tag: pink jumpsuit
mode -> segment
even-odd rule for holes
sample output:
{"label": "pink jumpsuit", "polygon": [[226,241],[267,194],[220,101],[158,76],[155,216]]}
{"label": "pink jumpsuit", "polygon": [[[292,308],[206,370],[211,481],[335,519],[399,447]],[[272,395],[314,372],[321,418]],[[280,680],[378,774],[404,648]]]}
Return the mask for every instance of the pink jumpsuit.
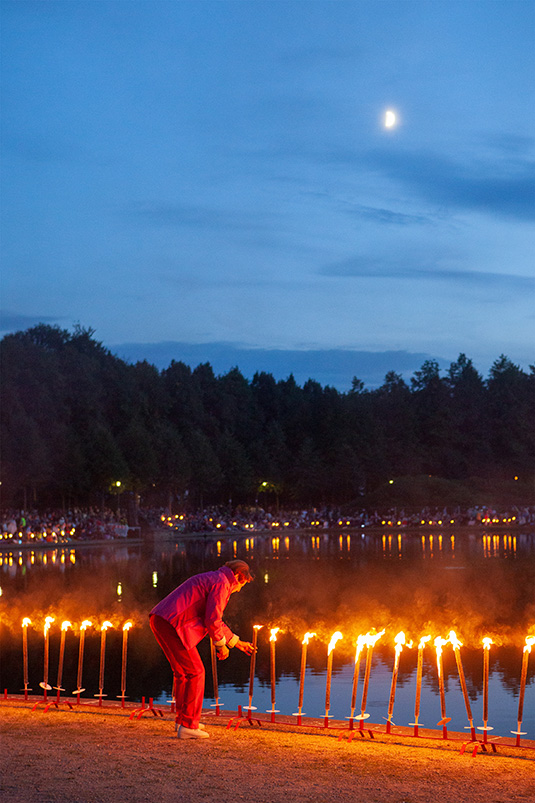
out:
{"label": "pink jumpsuit", "polygon": [[176,722],[188,728],[198,729],[204,694],[205,670],[196,646],[208,633],[216,647],[224,644],[233,647],[239,639],[221,619],[233,589],[241,587],[231,569],[224,566],[217,570],[196,575],[188,579],[157,604],[149,614],[151,628],[170,664],[175,678]]}

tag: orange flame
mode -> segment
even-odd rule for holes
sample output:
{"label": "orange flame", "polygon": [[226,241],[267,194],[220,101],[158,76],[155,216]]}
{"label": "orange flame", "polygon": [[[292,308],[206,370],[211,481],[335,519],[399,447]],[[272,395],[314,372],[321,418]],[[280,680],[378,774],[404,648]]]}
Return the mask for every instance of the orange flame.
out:
{"label": "orange flame", "polygon": [[448,640],[450,641],[452,645],[454,650],[458,649],[463,646],[462,642],[460,642],[456,635],[455,631],[451,630],[449,634]]}
{"label": "orange flame", "polygon": [[271,635],[269,640],[274,642],[277,640],[276,635],[279,631],[280,633],[280,628],[278,627],[274,628],[273,627],[270,631]]}
{"label": "orange flame", "polygon": [[448,640],[446,640],[440,637],[436,637],[438,638],[435,638],[434,643],[436,649],[437,659],[442,653],[442,647],[448,643]]}
{"label": "orange flame", "polygon": [[104,631],[108,629],[109,627],[113,627],[112,623],[108,621],[106,621],[102,624],[101,629],[103,631]]}
{"label": "orange flame", "polygon": [[88,620],[84,620],[81,625],[80,628],[80,630],[86,630],[87,627],[92,626],[92,622]]}
{"label": "orange flame", "polygon": [[262,629],[263,627],[263,625],[255,625],[254,624],[253,629],[258,630]]}
{"label": "orange flame", "polygon": [[22,627],[26,627],[30,625],[31,624],[31,620],[29,618],[25,617],[22,621]]}
{"label": "orange flame", "polygon": [[383,630],[376,634],[370,633],[366,634],[365,639],[366,639],[366,643],[369,648],[373,648],[377,642],[385,632],[384,628]]}
{"label": "orange flame", "polygon": [[328,646],[328,656],[333,651],[337,642],[338,641],[344,637],[340,631],[336,631],[332,636],[330,642]]}
{"label": "orange flame", "polygon": [[304,636],[302,642],[302,644],[308,645],[309,642],[311,638],[316,636],[316,632],[306,632]]}
{"label": "orange flame", "polygon": [[48,616],[45,619],[44,631],[44,635],[46,636],[50,627],[51,623],[55,621],[54,617]]}
{"label": "orange flame", "polygon": [[421,637],[418,647],[418,649],[424,649],[427,642],[431,640],[431,635],[426,635],[428,636]]}
{"label": "orange flame", "polygon": [[70,621],[64,621],[61,626],[61,630],[63,631],[67,631],[68,628],[72,627],[72,625]]}
{"label": "orange flame", "polygon": [[395,637],[394,641],[396,645],[395,650],[395,654],[398,658],[403,649],[403,646],[406,642],[405,635],[403,631],[402,631]]}
{"label": "orange flame", "polygon": [[128,621],[123,625],[123,631],[128,631],[132,626],[132,622]]}
{"label": "orange flame", "polygon": [[535,643],[535,636],[531,637],[526,637],[525,641],[526,643],[525,647],[523,648],[523,652],[527,652],[528,654],[531,652],[531,648]]}
{"label": "orange flame", "polygon": [[490,637],[486,637],[482,639],[483,647],[486,650],[490,650],[490,646],[494,643],[493,641]]}

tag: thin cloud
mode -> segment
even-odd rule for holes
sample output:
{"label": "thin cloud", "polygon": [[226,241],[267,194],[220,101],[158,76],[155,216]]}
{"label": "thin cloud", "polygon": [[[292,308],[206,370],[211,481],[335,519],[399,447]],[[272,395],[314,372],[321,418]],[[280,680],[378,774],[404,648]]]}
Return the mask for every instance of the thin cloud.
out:
{"label": "thin cloud", "polygon": [[415,191],[423,198],[439,206],[447,206],[459,209],[484,212],[522,220],[531,220],[535,218],[535,163],[527,160],[518,160],[513,164],[508,162],[501,166],[494,163],[473,163],[467,165],[431,152],[424,153],[399,151],[395,152],[382,150],[370,152],[365,159],[368,163],[383,170],[390,178],[400,182]]}
{"label": "thin cloud", "polygon": [[165,227],[213,230],[239,230],[264,229],[269,225],[264,212],[261,217],[257,214],[241,211],[232,211],[219,209],[212,207],[199,206],[179,203],[168,204],[164,203],[148,203],[139,205],[127,213],[136,218],[145,220],[148,224]]}
{"label": "thin cloud", "polygon": [[513,288],[519,291],[533,292],[535,288],[535,278],[524,275],[442,268],[434,266],[426,267],[411,267],[402,263],[388,262],[370,259],[363,257],[355,257],[326,266],[320,271],[321,275],[337,277],[384,278],[403,280],[436,281],[452,283],[457,285],[464,284],[479,285],[485,287],[490,285]]}
{"label": "thin cloud", "polygon": [[2,310],[0,312],[0,332],[6,333],[24,330],[37,325],[40,323],[51,324],[58,323],[62,318],[58,317],[39,315],[29,315],[13,313]]}
{"label": "thin cloud", "polygon": [[415,215],[397,212],[393,210],[359,205],[355,205],[354,207],[347,210],[348,213],[357,217],[382,224],[390,224],[403,226],[428,224],[432,221],[430,218],[422,215]]}

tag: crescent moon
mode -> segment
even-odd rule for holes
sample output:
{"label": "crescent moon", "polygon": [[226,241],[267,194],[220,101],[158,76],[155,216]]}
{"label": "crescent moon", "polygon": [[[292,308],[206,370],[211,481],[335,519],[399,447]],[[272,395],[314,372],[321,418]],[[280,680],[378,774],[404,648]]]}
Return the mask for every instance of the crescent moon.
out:
{"label": "crescent moon", "polygon": [[396,121],[396,114],[391,110],[387,110],[385,114],[385,117],[384,124],[386,128],[391,128],[395,125]]}

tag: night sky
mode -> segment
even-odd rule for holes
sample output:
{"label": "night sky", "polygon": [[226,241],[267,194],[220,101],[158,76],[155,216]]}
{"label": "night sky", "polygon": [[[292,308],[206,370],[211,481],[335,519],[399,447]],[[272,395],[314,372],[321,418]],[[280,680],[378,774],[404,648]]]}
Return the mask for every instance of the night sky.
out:
{"label": "night sky", "polygon": [[[380,383],[380,377],[359,367],[372,361],[382,377],[391,368],[405,374],[431,356],[445,366],[464,351],[484,374],[502,352],[526,370],[532,361],[535,338],[534,219],[535,203],[535,3],[530,0],[363,2],[190,0],[29,2],[2,0],[2,334],[43,322],[71,329],[75,323],[94,329],[96,338],[113,351],[132,360],[146,358],[162,367],[187,354],[194,365],[209,359],[221,371],[242,363],[250,376],[255,364],[285,376],[295,367],[296,378],[326,379],[342,388],[350,384],[353,373]],[[385,127],[386,110],[396,113],[396,125]]]}

